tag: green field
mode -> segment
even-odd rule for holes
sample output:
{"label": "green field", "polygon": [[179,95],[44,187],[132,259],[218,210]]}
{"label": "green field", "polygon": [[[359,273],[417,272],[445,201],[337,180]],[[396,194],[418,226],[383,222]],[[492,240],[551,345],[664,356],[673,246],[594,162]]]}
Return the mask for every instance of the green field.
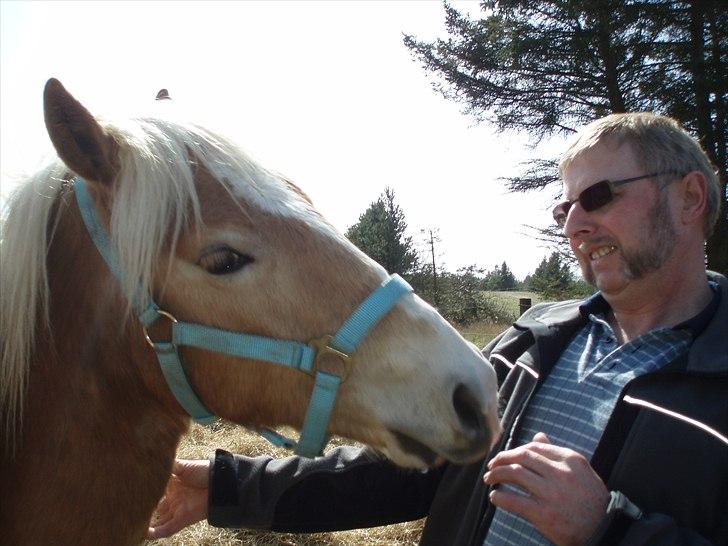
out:
{"label": "green field", "polygon": [[519,307],[519,298],[530,298],[532,301],[532,306],[544,300],[537,293],[528,291],[491,291],[489,292],[485,292],[486,295],[490,295],[502,301],[512,308],[515,313],[518,313]]}
{"label": "green field", "polygon": [[495,300],[499,305],[503,305],[509,316],[506,320],[495,323],[488,321],[478,322],[458,327],[459,332],[467,339],[480,348],[482,348],[496,336],[510,326],[515,318],[519,316],[519,302],[520,298],[530,298],[533,305],[542,301],[539,295],[533,292],[519,291],[489,291],[484,293],[486,297]]}

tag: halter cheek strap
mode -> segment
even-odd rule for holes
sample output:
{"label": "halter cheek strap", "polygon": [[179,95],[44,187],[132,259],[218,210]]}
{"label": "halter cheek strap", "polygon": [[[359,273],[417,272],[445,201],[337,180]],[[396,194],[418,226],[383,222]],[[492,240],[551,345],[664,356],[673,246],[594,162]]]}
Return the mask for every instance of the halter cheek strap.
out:
{"label": "halter cheek strap", "polygon": [[[258,432],[276,445],[295,449],[297,454],[310,457],[320,454],[327,440],[326,430],[334,407],[339,387],[350,371],[352,355],[375,325],[394,307],[401,297],[412,292],[412,288],[397,275],[392,275],[370,294],[350,316],[334,336],[329,335],[304,343],[224,330],[199,324],[179,322],[170,314],[160,309],[153,300],[145,303],[140,295],[135,299],[133,307],[145,330],[159,319],[164,318],[172,322],[172,339],[167,342],[155,342],[146,336],[158,359],[164,378],[178,402],[195,421],[204,424],[211,424],[217,418],[196,395],[187,378],[179,351],[179,346],[188,346],[237,357],[265,361],[297,370],[314,377],[315,382],[298,444],[267,429]],[[80,211],[88,232],[112,273],[121,283],[123,272],[95,210],[95,205],[82,178],[76,177],[74,181],[75,194]]]}

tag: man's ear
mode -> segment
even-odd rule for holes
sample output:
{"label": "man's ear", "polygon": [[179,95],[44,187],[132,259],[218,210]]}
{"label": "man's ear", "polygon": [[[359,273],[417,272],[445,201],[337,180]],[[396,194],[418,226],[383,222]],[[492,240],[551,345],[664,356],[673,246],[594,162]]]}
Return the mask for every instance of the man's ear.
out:
{"label": "man's ear", "polygon": [[86,108],[69,93],[58,80],[51,78],[46,84],[44,91],[44,106],[45,122],[49,136],[59,156],[70,170],[88,180],[110,185],[114,180],[119,170],[118,153],[118,145],[104,130]]}
{"label": "man's ear", "polygon": [[686,225],[698,222],[702,225],[703,218],[706,212],[707,202],[707,180],[703,173],[699,171],[692,171],[683,177],[679,184],[680,198],[680,215],[682,223]]}

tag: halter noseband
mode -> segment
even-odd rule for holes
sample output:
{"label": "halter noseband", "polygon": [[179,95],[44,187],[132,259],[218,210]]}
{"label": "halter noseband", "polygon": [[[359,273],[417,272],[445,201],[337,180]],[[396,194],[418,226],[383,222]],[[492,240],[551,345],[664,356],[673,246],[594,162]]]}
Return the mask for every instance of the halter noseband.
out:
{"label": "halter noseband", "polygon": [[[203,424],[211,424],[216,418],[199,399],[190,385],[185,373],[178,347],[189,346],[242,358],[261,360],[295,369],[314,377],[315,383],[298,444],[268,429],[258,431],[268,440],[281,447],[294,448],[297,454],[310,457],[320,454],[327,441],[326,431],[336,399],[339,386],[347,378],[351,365],[351,357],[371,329],[389,312],[402,296],[412,292],[412,287],[397,275],[392,275],[370,294],[350,316],[335,335],[329,335],[304,343],[229,331],[202,325],[177,321],[171,314],[160,309],[153,300],[148,302],[134,301],[134,309],[144,329],[145,337],[157,356],[164,377],[171,391],[179,403],[194,420]],[[120,282],[123,278],[123,272],[95,210],[95,205],[82,178],[74,177],[74,184],[76,199],[87,231],[113,274]],[[172,340],[167,342],[153,342],[147,334],[147,329],[161,317],[171,321]],[[325,369],[324,360],[327,356],[340,362],[336,369]]]}

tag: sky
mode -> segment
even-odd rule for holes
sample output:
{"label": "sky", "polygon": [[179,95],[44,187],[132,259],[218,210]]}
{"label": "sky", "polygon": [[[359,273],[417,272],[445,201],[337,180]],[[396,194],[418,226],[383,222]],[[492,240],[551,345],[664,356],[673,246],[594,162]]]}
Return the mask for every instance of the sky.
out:
{"label": "sky", "polygon": [[[450,271],[472,264],[489,270],[505,260],[518,279],[533,271],[550,250],[534,239],[526,225],[547,225],[556,190],[510,195],[498,178],[519,172],[521,162],[548,152],[556,155],[563,143],[551,142],[534,151],[525,134],[499,134],[487,123],[478,124],[462,112],[462,106],[447,100],[432,89],[432,80],[403,44],[403,32],[427,40],[445,36],[443,3],[436,0],[378,1],[166,2],[63,2],[0,1],[0,193],[7,195],[22,172],[32,172],[53,152],[43,124],[42,89],[48,78],[55,77],[94,114],[110,116],[148,111],[158,90],[167,87],[175,104],[189,112],[188,117],[231,136],[262,165],[291,179],[309,195],[320,212],[343,232],[390,186],[416,243],[423,241],[422,230],[437,229],[436,260]],[[478,2],[454,1],[458,10],[478,13]]]}

